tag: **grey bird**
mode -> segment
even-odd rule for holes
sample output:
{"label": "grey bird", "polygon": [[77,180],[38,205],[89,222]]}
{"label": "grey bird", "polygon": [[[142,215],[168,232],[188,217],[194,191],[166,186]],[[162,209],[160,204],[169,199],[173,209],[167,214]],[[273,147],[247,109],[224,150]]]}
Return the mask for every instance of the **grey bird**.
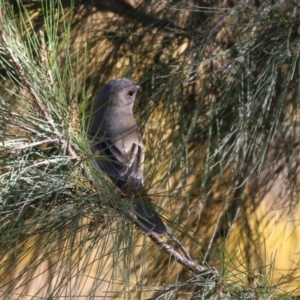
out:
{"label": "grey bird", "polygon": [[[143,190],[143,181],[144,147],[141,134],[133,114],[133,108],[138,88],[140,87],[131,80],[126,78],[121,78],[111,81],[103,87],[93,104],[89,127],[89,136],[92,141],[92,151],[97,155],[95,160],[97,165],[110,179],[119,189],[125,193],[141,193]],[[134,205],[138,223],[143,231],[146,233],[154,232],[164,234],[167,230],[163,222],[151,203],[144,195],[135,200]]]}

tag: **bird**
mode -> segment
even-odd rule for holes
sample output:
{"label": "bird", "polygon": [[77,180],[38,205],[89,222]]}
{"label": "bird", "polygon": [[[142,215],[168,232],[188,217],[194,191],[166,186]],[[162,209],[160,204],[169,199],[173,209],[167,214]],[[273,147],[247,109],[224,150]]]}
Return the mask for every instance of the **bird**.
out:
{"label": "bird", "polygon": [[[143,170],[144,168],[144,146],[142,136],[133,113],[133,108],[135,101],[137,92],[140,86],[134,83],[131,79],[125,78],[118,78],[107,83],[98,94],[93,104],[89,122],[89,130],[88,134],[92,142],[91,147],[92,152],[96,154],[95,163],[118,188],[125,193],[135,193],[141,195],[144,188]],[[167,233],[167,228],[153,205],[146,196],[141,196],[134,200],[135,213],[139,226],[145,233],[149,233],[153,232],[161,234]]]}

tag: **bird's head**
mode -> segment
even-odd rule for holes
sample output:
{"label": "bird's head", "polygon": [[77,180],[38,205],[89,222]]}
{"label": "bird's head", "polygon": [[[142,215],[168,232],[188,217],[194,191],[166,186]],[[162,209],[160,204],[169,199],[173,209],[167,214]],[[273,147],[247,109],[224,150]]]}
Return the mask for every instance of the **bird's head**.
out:
{"label": "bird's head", "polygon": [[119,78],[109,82],[102,90],[98,96],[106,102],[109,101],[109,106],[126,107],[130,109],[132,109],[136,97],[137,91],[140,87],[131,80],[126,78]]}

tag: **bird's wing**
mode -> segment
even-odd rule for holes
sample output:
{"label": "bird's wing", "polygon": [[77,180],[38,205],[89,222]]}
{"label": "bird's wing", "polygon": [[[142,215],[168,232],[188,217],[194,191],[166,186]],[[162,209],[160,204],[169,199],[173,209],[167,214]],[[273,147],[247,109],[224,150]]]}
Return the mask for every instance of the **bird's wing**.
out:
{"label": "bird's wing", "polygon": [[124,189],[126,185],[128,189],[134,188],[139,188],[143,183],[143,159],[144,157],[142,143],[134,143],[126,144],[122,139],[114,143],[106,139],[99,141],[94,144],[92,148],[94,153],[98,153],[96,161],[99,166],[120,189]]}

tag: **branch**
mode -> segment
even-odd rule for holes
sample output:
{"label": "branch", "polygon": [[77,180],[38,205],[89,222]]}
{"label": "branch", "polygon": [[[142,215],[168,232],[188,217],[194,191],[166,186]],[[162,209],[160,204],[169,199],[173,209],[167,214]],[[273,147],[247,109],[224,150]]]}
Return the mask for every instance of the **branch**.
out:
{"label": "branch", "polygon": [[[205,272],[209,271],[216,274],[217,275],[219,275],[218,271],[214,268],[213,271],[197,263],[193,260],[191,259],[189,254],[184,257],[172,247],[162,240],[156,233],[152,232],[146,235],[163,250],[175,258],[175,260],[179,262],[181,264],[186,268],[192,271],[196,274],[201,274]],[[186,255],[187,251],[182,245],[181,243],[181,248],[184,248],[184,252]]]}

